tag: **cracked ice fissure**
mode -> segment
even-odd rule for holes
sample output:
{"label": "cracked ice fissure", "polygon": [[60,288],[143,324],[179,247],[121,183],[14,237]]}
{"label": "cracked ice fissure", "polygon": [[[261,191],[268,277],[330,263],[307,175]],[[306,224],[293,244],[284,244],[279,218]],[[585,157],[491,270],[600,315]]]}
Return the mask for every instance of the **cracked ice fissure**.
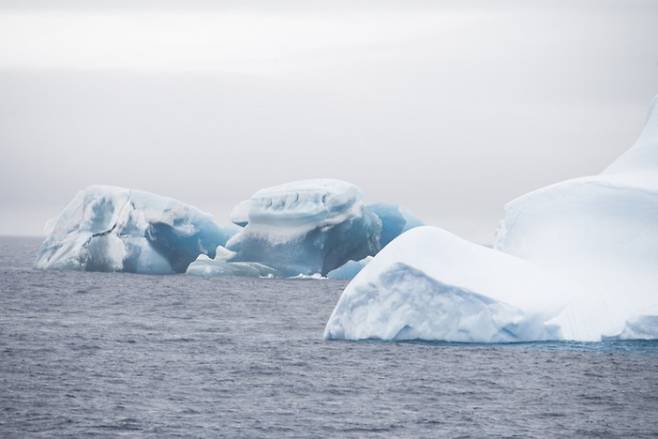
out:
{"label": "cracked ice fissure", "polygon": [[441,437],[655,437],[658,433],[655,420],[658,409],[658,342],[550,343],[486,345],[435,344],[431,343],[329,342],[322,340],[322,330],[346,282],[328,281],[263,280],[244,278],[202,278],[183,275],[157,276],[116,273],[35,270],[30,266],[40,240],[0,237],[0,437],[114,437],[125,434],[141,437],[394,437],[398,438]]}

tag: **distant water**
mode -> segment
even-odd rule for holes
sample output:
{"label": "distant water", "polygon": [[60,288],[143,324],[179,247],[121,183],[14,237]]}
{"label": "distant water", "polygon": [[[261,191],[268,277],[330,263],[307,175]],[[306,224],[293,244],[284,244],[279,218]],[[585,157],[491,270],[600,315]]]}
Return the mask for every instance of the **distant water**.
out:
{"label": "distant water", "polygon": [[205,279],[182,275],[167,276],[35,271],[30,267],[39,240],[22,238],[0,238],[0,438],[50,437],[247,438],[271,437],[320,438],[382,437],[401,438],[484,437],[585,437],[654,438],[658,436],[658,343],[618,342],[591,344],[523,344],[494,346],[420,343],[327,342],[322,339],[324,325],[345,283],[336,281],[294,280]]}

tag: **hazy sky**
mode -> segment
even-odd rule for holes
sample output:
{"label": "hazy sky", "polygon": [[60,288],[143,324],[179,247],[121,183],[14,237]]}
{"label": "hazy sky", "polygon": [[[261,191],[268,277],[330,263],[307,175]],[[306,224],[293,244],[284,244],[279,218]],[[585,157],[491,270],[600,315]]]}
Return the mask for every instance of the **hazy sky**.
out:
{"label": "hazy sky", "polygon": [[171,196],[213,213],[219,222],[227,222],[231,207],[262,187],[302,178],[335,177],[359,184],[368,201],[390,201],[406,205],[426,221],[483,243],[491,240],[505,202],[528,191],[559,180],[598,172],[633,143],[644,123],[649,102],[658,91],[658,1],[436,1],[215,2],[181,1],[113,1],[111,7],[90,1],[0,1],[0,234],[40,234],[45,221],[58,213],[80,188],[97,183],[132,187]]}

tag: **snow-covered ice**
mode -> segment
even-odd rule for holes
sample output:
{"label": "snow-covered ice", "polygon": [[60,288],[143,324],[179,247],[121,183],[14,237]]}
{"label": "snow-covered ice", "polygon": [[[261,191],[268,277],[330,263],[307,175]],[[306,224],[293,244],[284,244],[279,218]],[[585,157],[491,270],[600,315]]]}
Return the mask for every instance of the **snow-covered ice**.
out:
{"label": "snow-covered ice", "polygon": [[368,264],[345,289],[326,326],[325,338],[361,339],[365,338],[495,342],[558,339],[593,341],[608,338],[658,339],[658,166],[658,101],[657,97],[653,102],[646,126],[634,146],[599,175],[568,180],[527,194],[509,203],[493,250],[475,245],[439,229],[423,227],[412,230],[395,239]]}
{"label": "snow-covered ice", "polygon": [[47,237],[39,249],[35,264],[39,269],[65,269],[95,271],[120,271],[142,273],[163,273],[185,272],[188,266],[200,254],[206,254],[214,258],[216,246],[224,244],[237,230],[238,226],[219,227],[207,213],[173,199],[145,192],[110,186],[90,186],[77,194],[56,219],[50,222]]}
{"label": "snow-covered ice", "polygon": [[627,320],[623,330],[617,335],[609,338],[619,340],[653,340],[658,339],[658,310],[655,310],[652,314],[639,316]]}
{"label": "snow-covered ice", "polygon": [[236,210],[234,221],[243,222],[247,210],[246,226],[227,243],[227,248],[236,253],[230,262],[257,262],[276,269],[282,276],[309,275],[317,273],[324,275],[351,260],[359,260],[376,253],[380,250],[379,238],[382,228],[382,223],[378,216],[365,208],[360,191],[357,187],[344,181],[328,179],[298,181],[263,189],[255,193],[246,203],[242,203]]}
{"label": "snow-covered ice", "polygon": [[371,338],[387,340],[416,339],[464,342],[506,342],[528,340],[551,340],[560,338],[559,329],[548,321],[561,311],[560,288],[564,288],[545,273],[521,259],[466,241],[439,228],[424,226],[409,231],[391,242],[355,277],[342,294],[326,326],[325,337],[331,339],[347,339],[354,340]]}
{"label": "snow-covered ice", "polygon": [[[658,96],[653,102],[646,125],[635,145],[599,175],[565,181],[527,194],[509,203],[496,242],[496,248],[547,268],[583,294],[574,297],[564,315],[581,327],[576,333],[564,335],[569,338],[597,338],[601,336],[614,336],[624,331],[629,334],[627,321],[637,315],[645,315],[649,309],[658,309]],[[642,327],[658,320],[646,317]]]}

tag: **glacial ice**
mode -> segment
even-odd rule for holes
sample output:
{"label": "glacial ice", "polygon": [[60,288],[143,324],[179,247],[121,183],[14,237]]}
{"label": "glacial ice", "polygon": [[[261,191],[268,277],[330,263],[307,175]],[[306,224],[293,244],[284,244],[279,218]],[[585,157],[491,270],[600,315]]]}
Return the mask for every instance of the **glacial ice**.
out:
{"label": "glacial ice", "polygon": [[618,335],[607,338],[617,340],[654,340],[658,339],[658,310],[652,313],[653,314],[638,316],[630,319],[626,321],[624,328]]}
{"label": "glacial ice", "polygon": [[186,273],[193,275],[211,277],[224,276],[241,277],[264,278],[280,277],[279,273],[274,269],[263,264],[255,262],[230,262],[230,259],[234,257],[235,253],[219,245],[216,250],[216,256],[212,258],[202,254],[197,259],[188,266]]}
{"label": "glacial ice", "polygon": [[200,254],[206,254],[214,258],[216,246],[224,244],[237,230],[237,226],[222,228],[216,225],[210,215],[173,199],[145,192],[110,186],[91,186],[79,192],[51,224],[47,237],[38,251],[35,266],[41,269],[64,269],[94,271],[118,271],[159,274],[185,272],[188,266]]}
{"label": "glacial ice", "polygon": [[[565,338],[594,339],[631,333],[628,328],[633,327],[632,316],[646,315],[647,310],[658,308],[658,96],[653,102],[645,128],[634,145],[600,174],[566,181],[531,192],[509,203],[495,245],[497,249],[533,262],[551,270],[583,294],[574,296],[564,314],[580,328],[574,333],[565,333]],[[643,328],[658,321],[649,315],[644,318]],[[658,324],[652,331],[658,334]]]}
{"label": "glacial ice", "polygon": [[329,272],[326,277],[329,279],[340,280],[351,280],[373,259],[372,255],[358,261],[350,260],[341,266]]}
{"label": "glacial ice", "polygon": [[[344,181],[327,179],[297,181],[264,189],[257,192],[245,203],[236,208],[234,221],[241,223],[246,219],[246,226],[228,241],[226,247],[236,253],[229,262],[256,262],[275,269],[284,277],[319,273],[323,275],[351,260],[358,260],[377,253],[380,248],[379,239],[383,224],[376,214],[365,208],[360,191],[357,187]],[[245,219],[244,211],[248,212]]]}
{"label": "glacial ice", "polygon": [[398,236],[412,228],[424,225],[421,221],[407,209],[392,203],[372,203],[366,205],[366,208],[376,214],[380,219],[382,223],[382,230],[380,236],[380,245],[382,248]]}
{"label": "glacial ice", "polygon": [[409,231],[390,243],[350,282],[341,296],[326,326],[324,337],[330,339],[371,339],[394,340],[418,339],[463,342],[507,342],[527,340],[552,340],[560,338],[559,328],[549,322],[561,309],[559,298],[562,286],[533,265],[512,256],[466,241],[439,228],[424,226]]}
{"label": "glacial ice", "polygon": [[597,341],[603,338],[630,339],[658,339],[658,143],[658,96],[653,102],[647,124],[634,146],[599,175],[570,180],[531,192],[508,203],[493,250],[477,246],[439,229],[422,227],[410,231],[393,240],[346,287],[326,326],[325,337],[332,339],[362,339],[366,338],[493,342],[559,339]]}
{"label": "glacial ice", "polygon": [[[325,276],[333,270],[337,270],[332,276],[344,278],[356,274],[368,257],[375,254],[393,237],[421,222],[405,209],[391,204],[364,205],[360,190],[352,184],[337,180],[320,179],[293,182],[261,190],[235,207],[231,213],[232,226],[218,227],[209,215],[177,201],[149,193],[108,186],[92,186],[80,192],[55,221],[39,252],[35,265],[44,269],[70,269],[94,271],[124,271],[142,273],[186,273],[210,276],[286,277],[301,276]],[[215,257],[218,247],[221,254]]]}

